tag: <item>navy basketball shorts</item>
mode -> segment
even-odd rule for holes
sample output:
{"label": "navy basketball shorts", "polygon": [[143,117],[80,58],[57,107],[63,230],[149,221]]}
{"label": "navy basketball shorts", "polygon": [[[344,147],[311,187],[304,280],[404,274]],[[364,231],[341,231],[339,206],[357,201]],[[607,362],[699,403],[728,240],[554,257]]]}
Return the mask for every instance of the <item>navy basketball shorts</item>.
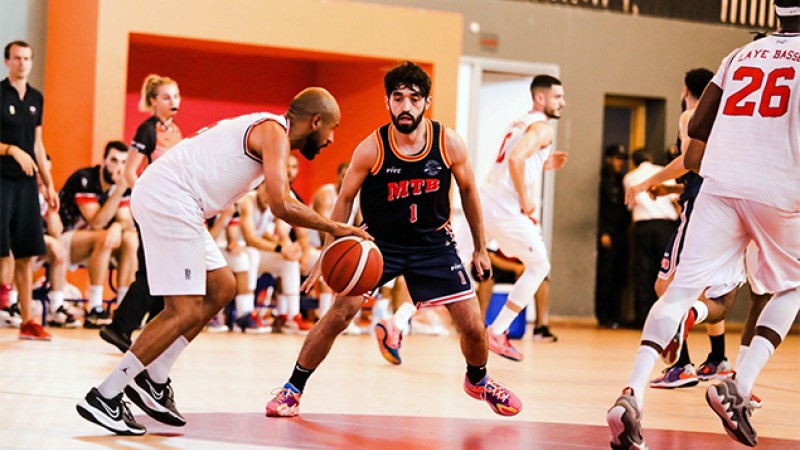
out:
{"label": "navy basketball shorts", "polygon": [[17,258],[24,258],[43,255],[47,252],[44,240],[43,222],[40,209],[38,184],[36,178],[28,177],[16,179],[0,177],[0,257],[7,257],[12,253]]}
{"label": "navy basketball shorts", "polygon": [[405,277],[409,293],[415,305],[419,308],[432,307],[469,299],[475,296],[468,274],[464,268],[453,243],[433,244],[429,247],[412,247],[400,246],[375,239],[375,243],[382,253],[384,266],[383,274],[379,283],[378,287],[401,275]]}
{"label": "navy basketball shorts", "polygon": [[695,205],[695,198],[689,198],[684,202],[678,224],[666,248],[660,265],[658,277],[664,280],[668,280],[673,276],[680,261],[680,254],[683,248],[690,218]]}

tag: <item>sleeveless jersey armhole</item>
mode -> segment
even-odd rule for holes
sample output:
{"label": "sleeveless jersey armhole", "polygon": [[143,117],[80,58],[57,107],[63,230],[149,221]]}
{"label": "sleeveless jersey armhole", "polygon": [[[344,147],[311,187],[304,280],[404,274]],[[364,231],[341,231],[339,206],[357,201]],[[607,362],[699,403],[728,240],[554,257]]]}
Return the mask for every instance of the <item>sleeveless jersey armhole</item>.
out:
{"label": "sleeveless jersey armhole", "polygon": [[376,130],[373,134],[376,144],[377,151],[378,153],[376,161],[372,168],[370,170],[371,175],[376,175],[379,171],[383,164],[384,159],[384,155],[385,149],[383,148],[383,144],[381,136],[379,130]]}

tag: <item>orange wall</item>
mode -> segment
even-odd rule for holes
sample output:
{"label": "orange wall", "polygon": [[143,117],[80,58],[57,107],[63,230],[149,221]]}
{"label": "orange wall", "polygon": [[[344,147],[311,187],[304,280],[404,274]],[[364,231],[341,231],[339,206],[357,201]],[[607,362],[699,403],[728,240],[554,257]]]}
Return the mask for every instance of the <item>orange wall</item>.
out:
{"label": "orange wall", "polygon": [[[56,184],[61,185],[73,170],[99,160],[105,141],[127,137],[126,123],[129,83],[138,86],[142,78],[128,80],[131,69],[141,73],[149,72],[151,67],[129,68],[129,52],[137,51],[136,35],[156,36],[165,41],[172,39],[189,39],[262,48],[283,49],[285,58],[295,53],[319,55],[320,61],[348,58],[352,61],[367,59],[390,61],[408,59],[430,63],[435,73],[433,96],[437,101],[436,118],[452,125],[455,121],[456,90],[458,65],[461,54],[462,20],[461,14],[343,1],[303,0],[229,0],[224,2],[208,0],[60,0],[49,5],[47,56],[45,72],[45,84],[48,95],[44,119],[45,141],[53,157]],[[339,68],[331,67],[331,74],[318,74],[318,82],[335,82]],[[180,83],[187,96],[194,98],[188,79]],[[244,75],[239,72],[231,74],[229,82],[234,83]],[[186,128],[192,120],[182,112],[180,118]],[[414,32],[401,32],[392,29],[392,23]],[[360,108],[348,106],[349,112],[358,117]],[[213,90],[220,86],[213,82],[203,87]],[[342,130],[351,121],[345,115]],[[134,122],[144,117],[138,116],[129,115]],[[347,86],[347,79],[342,79],[342,90]],[[371,97],[368,90],[357,94]]]}

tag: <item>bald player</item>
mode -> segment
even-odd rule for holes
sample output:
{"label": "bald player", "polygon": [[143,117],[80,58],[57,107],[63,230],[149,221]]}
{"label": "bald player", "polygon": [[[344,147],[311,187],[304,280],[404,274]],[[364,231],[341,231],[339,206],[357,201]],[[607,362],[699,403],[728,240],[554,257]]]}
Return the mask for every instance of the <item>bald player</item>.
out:
{"label": "bald player", "polygon": [[334,139],[334,131],[340,120],[340,110],[334,97],[323,88],[307,88],[294,97],[286,114],[255,113],[221,121],[200,131],[196,136],[182,141],[148,168],[137,182],[132,199],[132,210],[141,229],[151,294],[165,296],[165,309],[146,326],[130,349],[106,379],[92,389],[76,406],[82,417],[120,435],[143,435],[146,428],[135,421],[127,403],[122,401],[123,392],[146,413],[158,421],[175,426],[183,426],[186,422],[176,408],[168,373],[178,356],[199,333],[205,325],[235,294],[235,280],[232,272],[204,225],[204,220],[213,216],[264,181],[269,195],[269,206],[274,215],[291,224],[321,230],[336,236],[356,235],[363,238],[370,238],[364,230],[331,221],[292,198],[286,176],[286,163],[291,150],[297,150],[310,161]]}

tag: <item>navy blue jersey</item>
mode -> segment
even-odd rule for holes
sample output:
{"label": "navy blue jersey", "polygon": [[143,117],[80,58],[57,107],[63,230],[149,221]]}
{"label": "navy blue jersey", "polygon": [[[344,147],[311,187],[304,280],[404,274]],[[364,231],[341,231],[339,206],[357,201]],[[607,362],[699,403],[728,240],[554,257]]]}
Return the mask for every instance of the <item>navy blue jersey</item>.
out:
{"label": "navy blue jersey", "polygon": [[[703,178],[695,172],[690,171],[676,180],[676,181],[684,185],[684,192],[680,195],[679,200],[682,204],[688,200],[696,198],[699,192],[703,182]],[[679,150],[679,156],[681,153],[681,141],[678,137],[677,143],[677,147]]]}
{"label": "navy blue jersey", "polygon": [[432,244],[449,243],[452,239],[447,226],[451,213],[449,196],[452,176],[445,146],[445,127],[441,124],[427,119],[419,125],[427,128],[425,146],[416,154],[407,156],[400,153],[394,140],[392,123],[385,125],[374,132],[379,155],[378,160],[362,184],[360,195],[360,206],[367,229],[375,238],[394,244],[412,247],[426,247]]}

